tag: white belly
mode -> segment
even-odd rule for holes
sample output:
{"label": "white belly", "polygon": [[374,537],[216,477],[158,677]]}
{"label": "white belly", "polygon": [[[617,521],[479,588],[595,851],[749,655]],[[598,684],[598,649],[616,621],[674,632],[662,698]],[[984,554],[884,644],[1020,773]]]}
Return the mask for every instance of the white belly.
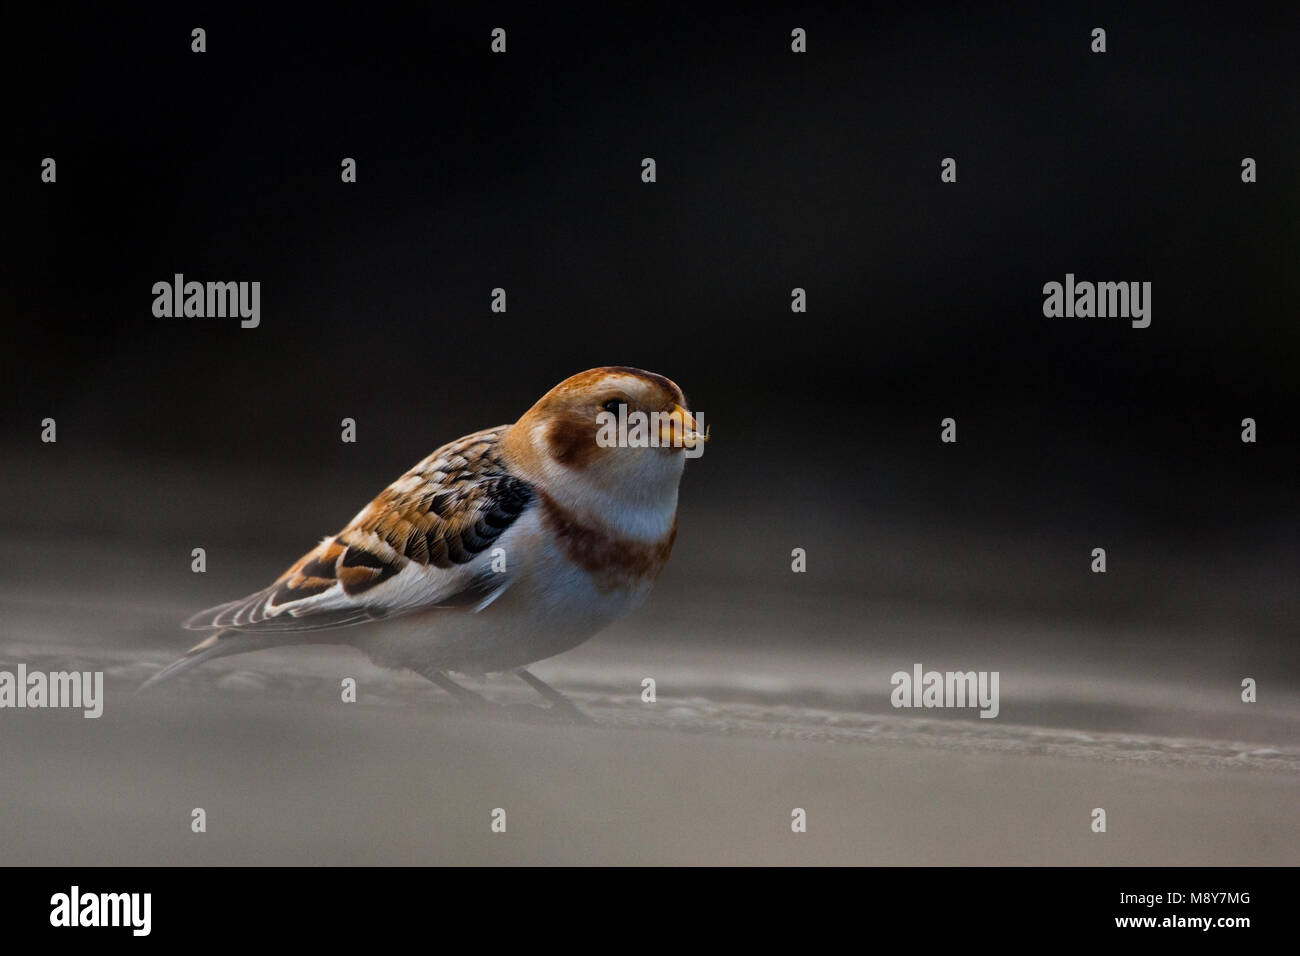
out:
{"label": "white belly", "polygon": [[589,574],[573,564],[540,536],[534,523],[525,517],[499,541],[505,550],[511,581],[504,593],[480,612],[459,608],[433,608],[358,627],[346,637],[380,665],[424,671],[445,669],[475,674],[520,668],[574,647],[643,602],[653,582],[601,592]]}

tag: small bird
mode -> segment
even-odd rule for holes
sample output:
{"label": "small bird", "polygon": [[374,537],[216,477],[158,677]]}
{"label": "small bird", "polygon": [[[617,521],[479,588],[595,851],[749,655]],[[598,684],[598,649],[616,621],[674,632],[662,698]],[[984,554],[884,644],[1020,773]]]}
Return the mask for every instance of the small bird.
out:
{"label": "small bird", "polygon": [[[686,459],[698,455],[705,440],[680,388],[666,377],[631,367],[609,366],[578,373],[552,388],[515,423],[475,432],[442,446],[391,484],[336,534],[325,538],[266,589],[193,615],[183,626],[213,633],[149,680],[144,688],[210,659],[284,645],[321,643],[352,644],[382,666],[411,669],[466,703],[487,704],[481,696],[452,680],[447,671],[473,675],[512,670],[560,710],[581,717],[567,698],[522,668],[576,646],[642,603],[669,557],[676,537],[678,490]],[[610,423],[635,421],[638,411],[649,429],[612,429]]]}

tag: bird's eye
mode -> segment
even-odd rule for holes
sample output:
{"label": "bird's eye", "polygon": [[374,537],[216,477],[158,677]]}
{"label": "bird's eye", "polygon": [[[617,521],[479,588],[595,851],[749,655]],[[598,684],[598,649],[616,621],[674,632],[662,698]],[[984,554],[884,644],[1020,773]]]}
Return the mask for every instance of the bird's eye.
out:
{"label": "bird's eye", "polygon": [[617,416],[621,403],[619,399],[615,398],[606,401],[602,406],[603,410]]}

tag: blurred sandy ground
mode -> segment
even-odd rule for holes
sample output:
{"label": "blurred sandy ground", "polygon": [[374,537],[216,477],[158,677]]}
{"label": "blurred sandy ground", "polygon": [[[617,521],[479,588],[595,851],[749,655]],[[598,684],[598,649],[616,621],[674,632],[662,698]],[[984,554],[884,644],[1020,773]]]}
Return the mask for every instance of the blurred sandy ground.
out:
{"label": "blurred sandy ground", "polygon": [[[932,562],[965,549],[960,533],[882,522],[866,544],[838,518],[832,496],[812,506],[811,574],[790,575],[787,554],[799,531],[771,519],[770,503],[738,493],[721,508],[686,496],[677,554],[647,607],[581,648],[533,668],[584,706],[597,725],[571,726],[510,711],[489,719],[468,714],[418,676],[382,671],[348,648],[286,649],[220,661],[139,697],[133,688],[193,639],[177,623],[197,608],[249,591],[281,570],[312,540],[292,542],[282,527],[258,536],[256,517],[289,502],[296,489],[262,475],[230,475],[219,501],[191,473],[150,463],[101,463],[81,472],[10,459],[0,552],[0,667],[105,669],[109,698],[99,721],[68,712],[0,711],[0,864],[830,863],[835,864],[1297,864],[1300,860],[1300,697],[1292,652],[1231,614],[1168,615],[1165,628],[1134,615],[1055,618],[1034,605],[1053,584],[1032,552],[1001,568]],[[930,668],[1001,671],[1001,717],[982,721],[974,712],[894,711],[888,706],[889,674],[919,661]],[[1259,570],[1200,581],[1199,607],[1247,590],[1286,607],[1285,563],[1276,582]],[[1149,607],[1173,606],[1196,573],[1148,574]],[[288,523],[296,537],[313,508],[346,521],[338,490],[315,489]],[[507,677],[470,685],[507,704],[535,703],[531,691]],[[208,545],[209,573],[189,572],[189,546]],[[1260,679],[1260,703],[1240,703],[1239,678]],[[932,594],[983,591],[984,602],[934,601]],[[341,703],[339,680],[357,678],[359,702]],[[808,833],[790,833],[791,808],[807,809]],[[1090,833],[1091,808],[1107,809],[1108,833]],[[207,810],[208,833],[190,833],[191,808]],[[656,678],[658,702],[640,702],[641,678]],[[490,812],[506,808],[508,833],[490,833]],[[132,526],[114,518],[115,501],[131,504]],[[47,501],[60,501],[57,522],[42,521]],[[833,551],[859,560],[826,562]]]}

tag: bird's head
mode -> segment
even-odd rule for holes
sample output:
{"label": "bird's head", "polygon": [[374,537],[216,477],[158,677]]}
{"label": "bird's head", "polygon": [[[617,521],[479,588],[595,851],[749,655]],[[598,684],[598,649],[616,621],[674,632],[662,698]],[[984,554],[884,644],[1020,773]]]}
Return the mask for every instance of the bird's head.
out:
{"label": "bird's head", "polygon": [[630,367],[610,366],[592,369],[570,377],[550,390],[510,428],[510,444],[526,470],[557,486],[566,486],[575,498],[598,499],[606,496],[630,506],[656,504],[670,497],[675,509],[677,487],[687,457],[699,457],[706,436],[686,407],[686,399],[678,384],[661,375]]}

